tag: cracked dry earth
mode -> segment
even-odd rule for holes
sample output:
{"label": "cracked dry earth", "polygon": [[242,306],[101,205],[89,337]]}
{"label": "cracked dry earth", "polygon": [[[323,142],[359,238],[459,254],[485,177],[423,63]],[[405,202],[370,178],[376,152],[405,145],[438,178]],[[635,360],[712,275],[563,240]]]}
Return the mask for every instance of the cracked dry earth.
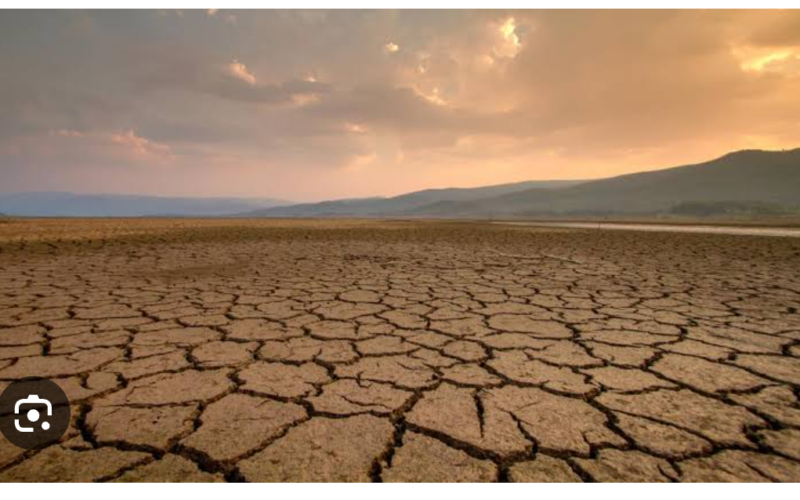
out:
{"label": "cracked dry earth", "polygon": [[344,221],[97,220],[27,220],[0,224],[0,389],[22,376],[48,376],[66,391],[72,406],[72,423],[62,441],[40,451],[24,451],[0,440],[0,481],[799,481],[800,473],[800,239],[503,227],[474,223]]}

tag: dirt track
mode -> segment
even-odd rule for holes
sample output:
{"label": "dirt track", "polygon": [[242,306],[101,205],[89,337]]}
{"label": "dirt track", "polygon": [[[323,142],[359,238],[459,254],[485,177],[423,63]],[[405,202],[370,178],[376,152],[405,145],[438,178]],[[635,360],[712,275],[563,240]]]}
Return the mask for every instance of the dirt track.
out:
{"label": "dirt track", "polygon": [[0,390],[17,377],[44,376],[58,381],[73,404],[73,423],[61,443],[38,452],[24,452],[0,437],[0,481],[157,481],[800,481],[800,240],[784,238],[498,227],[485,224],[423,222],[144,220],[33,220],[0,224]]}

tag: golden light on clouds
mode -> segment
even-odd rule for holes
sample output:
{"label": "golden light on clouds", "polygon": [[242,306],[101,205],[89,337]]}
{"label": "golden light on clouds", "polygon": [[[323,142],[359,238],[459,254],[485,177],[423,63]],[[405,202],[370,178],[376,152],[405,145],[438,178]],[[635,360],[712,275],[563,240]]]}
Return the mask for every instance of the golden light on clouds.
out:
{"label": "golden light on clouds", "polygon": [[439,87],[433,87],[430,92],[424,92],[417,88],[415,88],[415,92],[420,96],[429,102],[435,105],[440,106],[445,106],[448,104],[442,96]]}
{"label": "golden light on clouds", "polygon": [[164,157],[170,155],[170,149],[167,145],[155,142],[136,134],[134,130],[131,129],[126,131],[118,133],[112,133],[108,135],[109,140],[113,143],[128,149],[137,154],[148,156],[157,156]]}
{"label": "golden light on clouds", "polygon": [[[80,11],[5,12],[0,18],[0,180],[7,190],[40,190],[42,179],[49,179],[49,189],[80,189],[80,179],[96,179],[97,189],[127,189],[132,185],[145,194],[254,195],[306,200],[394,194],[433,187],[482,185],[525,180],[601,177],[703,161],[741,148],[794,148],[800,144],[800,10],[628,10],[320,11],[238,11],[236,28],[226,21],[233,11],[155,12],[145,10],[104,12]],[[141,168],[168,163],[170,167],[140,179]],[[81,35],[52,26],[95,26]],[[92,46],[92,59],[85,59],[85,47]],[[346,166],[354,175],[340,176]]]}
{"label": "golden light on clouds", "polygon": [[234,58],[231,63],[229,63],[227,67],[227,71],[230,75],[251,85],[256,85],[256,78],[248,69],[246,65],[240,62]]}
{"label": "golden light on clouds", "polygon": [[503,36],[508,42],[515,46],[519,46],[519,40],[515,32],[516,27],[515,22],[515,18],[511,17],[504,22],[500,29]]}
{"label": "golden light on clouds", "polygon": [[759,73],[764,72],[795,72],[800,71],[800,48],[794,47],[773,48],[773,47],[762,48],[744,47],[738,47],[733,49],[733,55],[740,60],[740,67],[743,71]]}
{"label": "golden light on clouds", "polygon": [[509,17],[500,25],[498,29],[501,36],[501,42],[496,46],[494,50],[496,54],[502,57],[515,57],[521,49],[521,42],[516,32],[517,28],[515,17]]}

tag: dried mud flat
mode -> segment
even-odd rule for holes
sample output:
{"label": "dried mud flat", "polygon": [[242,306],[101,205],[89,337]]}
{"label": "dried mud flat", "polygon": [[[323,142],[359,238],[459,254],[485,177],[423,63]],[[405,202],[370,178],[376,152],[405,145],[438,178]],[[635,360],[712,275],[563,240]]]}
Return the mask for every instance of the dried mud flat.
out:
{"label": "dried mud flat", "polygon": [[430,222],[138,220],[31,220],[0,223],[0,389],[24,376],[46,376],[61,384],[72,402],[72,424],[61,442],[40,451],[23,451],[0,438],[0,481],[800,481],[800,240],[784,238],[501,227],[487,224]]}

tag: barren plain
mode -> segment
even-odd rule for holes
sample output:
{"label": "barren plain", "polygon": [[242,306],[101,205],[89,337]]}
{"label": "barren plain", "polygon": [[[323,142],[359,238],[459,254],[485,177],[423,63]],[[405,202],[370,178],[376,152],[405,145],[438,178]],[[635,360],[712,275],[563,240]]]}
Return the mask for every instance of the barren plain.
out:
{"label": "barren plain", "polygon": [[0,390],[23,376],[52,378],[68,393],[73,419],[62,441],[37,452],[19,449],[0,437],[0,481],[800,481],[800,239],[764,237],[520,227],[464,222],[221,220],[165,219],[89,220],[30,219],[0,222]]}

